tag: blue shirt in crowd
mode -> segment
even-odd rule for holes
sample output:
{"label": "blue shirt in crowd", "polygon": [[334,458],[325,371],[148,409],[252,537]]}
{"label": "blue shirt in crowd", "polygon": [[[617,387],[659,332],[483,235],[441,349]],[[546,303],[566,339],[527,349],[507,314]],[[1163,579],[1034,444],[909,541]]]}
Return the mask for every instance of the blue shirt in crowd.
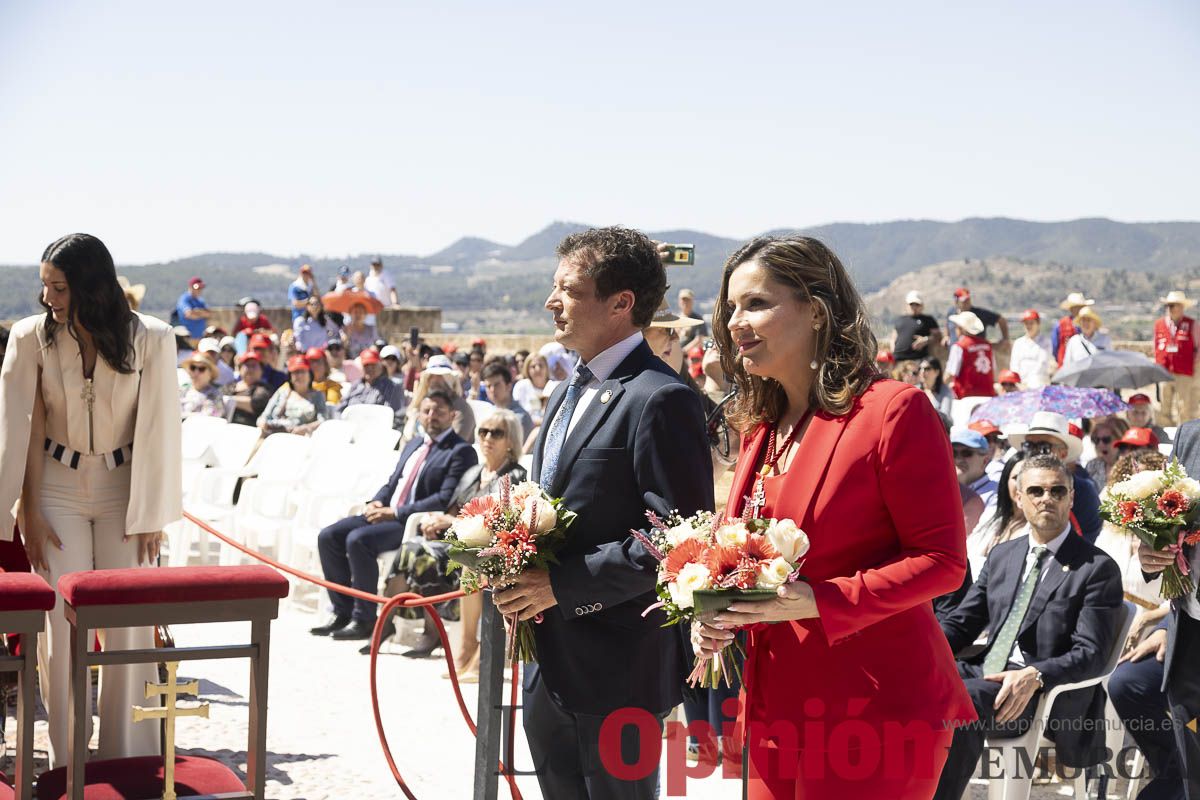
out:
{"label": "blue shirt in crowd", "polygon": [[176,309],[181,324],[186,327],[192,340],[202,338],[208,323],[206,318],[190,319],[186,316],[186,311],[194,309],[208,309],[207,303],[201,298],[193,296],[190,291],[186,291],[178,298]]}
{"label": "blue shirt in crowd", "polygon": [[295,303],[299,301],[307,301],[311,295],[307,284],[299,279],[290,284],[288,291],[289,303],[291,307],[291,314],[293,322],[305,312],[303,305],[297,309]]}

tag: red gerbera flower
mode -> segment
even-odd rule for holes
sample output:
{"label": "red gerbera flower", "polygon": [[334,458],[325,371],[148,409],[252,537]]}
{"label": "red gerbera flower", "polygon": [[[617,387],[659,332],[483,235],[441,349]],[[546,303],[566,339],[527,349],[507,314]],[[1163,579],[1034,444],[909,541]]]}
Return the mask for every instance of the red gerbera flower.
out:
{"label": "red gerbera flower", "polygon": [[1173,518],[1177,517],[1188,510],[1188,499],[1181,492],[1174,490],[1168,490],[1161,495],[1157,502],[1157,507],[1167,516]]}
{"label": "red gerbera flower", "polygon": [[498,506],[496,498],[490,495],[486,495],[480,497],[474,498],[463,505],[459,513],[459,517],[485,516],[491,513]]}
{"label": "red gerbera flower", "polygon": [[1139,503],[1135,501],[1124,501],[1118,504],[1118,509],[1121,515],[1121,520],[1122,524],[1129,524],[1142,519],[1142,509]]}
{"label": "red gerbera flower", "polygon": [[770,561],[780,556],[779,552],[771,543],[767,537],[761,534],[750,534],[747,538],[746,544],[744,548],[744,554],[758,561]]}
{"label": "red gerbera flower", "polygon": [[1200,544],[1200,531],[1193,531],[1185,536],[1183,544],[1192,545]]}
{"label": "red gerbera flower", "polygon": [[703,542],[695,538],[686,540],[672,550],[666,557],[662,563],[663,576],[669,581],[676,579],[680,570],[689,563],[703,563],[706,559],[709,547]]}

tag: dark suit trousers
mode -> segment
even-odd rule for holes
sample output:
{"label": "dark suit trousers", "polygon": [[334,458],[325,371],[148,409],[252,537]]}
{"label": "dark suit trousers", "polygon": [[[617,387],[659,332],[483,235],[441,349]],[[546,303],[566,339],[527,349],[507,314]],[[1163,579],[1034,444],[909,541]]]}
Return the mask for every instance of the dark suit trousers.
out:
{"label": "dark suit trousers", "polygon": [[1138,748],[1142,752],[1153,771],[1155,778],[1143,786],[1138,796],[1139,800],[1183,800],[1182,776],[1173,727],[1168,711],[1168,699],[1162,688],[1164,665],[1151,656],[1140,661],[1121,663],[1109,677],[1108,696]]}
{"label": "dark suit trousers", "polygon": [[[535,771],[544,800],[654,800],[658,776],[658,758],[653,759],[653,768],[641,780],[621,780],[606,770],[600,752],[600,729],[605,720],[604,716],[573,713],[565,709],[551,696],[539,674],[532,677],[533,688],[525,692],[523,699],[523,721]],[[639,763],[643,749],[659,752],[664,715],[653,715],[657,722],[653,741],[642,741],[635,725],[626,726],[621,732],[620,757],[626,766]],[[618,756],[614,752],[606,754],[610,762]]]}
{"label": "dark suit trousers", "polygon": [[[378,567],[377,558],[380,553],[399,548],[403,538],[405,524],[393,521],[369,524],[363,515],[343,519],[323,529],[318,536],[318,551],[326,580],[373,594],[378,592]],[[353,598],[330,590],[329,594],[335,613],[339,616],[348,616],[365,623],[373,623],[377,614],[377,604]]]}
{"label": "dark suit trousers", "polygon": [[[986,738],[1011,738],[1023,734],[1030,725],[1040,692],[1034,693],[1018,720],[1004,725],[996,725],[994,703],[1002,684],[984,680],[982,665],[958,661],[959,672],[979,717],[978,721],[955,729],[949,754],[942,772],[934,800],[960,800],[964,795],[984,748]],[[1008,669],[1018,669],[1017,665],[1009,664]]]}
{"label": "dark suit trousers", "polygon": [[1187,800],[1200,800],[1200,733],[1191,730],[1186,726],[1200,715],[1200,622],[1179,610],[1176,639],[1167,691],[1167,696],[1172,716],[1175,722],[1174,731],[1178,752],[1182,758],[1184,781]]}

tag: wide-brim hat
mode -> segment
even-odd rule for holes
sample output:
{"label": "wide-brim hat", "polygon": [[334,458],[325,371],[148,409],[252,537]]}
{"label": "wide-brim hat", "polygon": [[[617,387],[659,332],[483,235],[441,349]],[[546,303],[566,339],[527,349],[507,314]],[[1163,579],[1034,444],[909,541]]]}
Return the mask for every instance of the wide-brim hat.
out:
{"label": "wide-brim hat", "polygon": [[648,327],[657,328],[689,329],[698,325],[702,324],[703,320],[671,312],[665,300],[653,317]]}
{"label": "wide-brim hat", "polygon": [[1034,413],[1028,425],[1014,424],[1003,429],[1011,446],[1020,449],[1029,435],[1038,434],[1051,436],[1065,445],[1068,451],[1066,461],[1077,461],[1082,453],[1083,447],[1082,439],[1071,435],[1069,422],[1065,416],[1055,412],[1039,411]]}
{"label": "wide-brim hat", "polygon": [[1068,311],[1072,308],[1085,307],[1094,305],[1094,300],[1085,298],[1083,294],[1079,292],[1071,292],[1064,301],[1059,304],[1060,308]]}
{"label": "wide-brim hat", "polygon": [[440,354],[430,357],[424,371],[435,375],[450,375],[456,372],[454,365],[450,358],[445,355]]}
{"label": "wide-brim hat", "polygon": [[1166,305],[1179,304],[1187,308],[1191,307],[1195,305],[1195,301],[1187,298],[1184,291],[1176,290],[1172,290],[1164,297],[1160,298],[1160,303]]}
{"label": "wide-brim hat", "polygon": [[146,284],[130,284],[129,280],[123,275],[118,275],[117,280],[124,293],[132,298],[136,303],[140,305],[146,293]]}
{"label": "wide-brim hat", "polygon": [[1078,325],[1083,319],[1092,319],[1098,326],[1102,324],[1102,318],[1091,306],[1085,306],[1075,315],[1074,322]]}
{"label": "wide-brim hat", "polygon": [[196,351],[179,365],[185,369],[194,364],[198,364],[206,368],[210,375],[210,379],[215,381],[220,377],[216,366],[205,356],[200,351]]}
{"label": "wide-brim hat", "polygon": [[966,311],[955,314],[949,316],[949,321],[970,335],[977,336],[984,332],[985,326],[976,314],[970,311]]}

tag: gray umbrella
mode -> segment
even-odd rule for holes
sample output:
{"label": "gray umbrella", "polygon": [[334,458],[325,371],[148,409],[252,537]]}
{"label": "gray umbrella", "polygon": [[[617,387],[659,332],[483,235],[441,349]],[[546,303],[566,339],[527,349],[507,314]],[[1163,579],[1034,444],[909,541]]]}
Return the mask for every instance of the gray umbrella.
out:
{"label": "gray umbrella", "polygon": [[1053,376],[1053,383],[1080,387],[1135,388],[1165,381],[1173,381],[1173,376],[1151,359],[1137,352],[1120,350],[1099,350],[1093,355],[1061,369]]}

